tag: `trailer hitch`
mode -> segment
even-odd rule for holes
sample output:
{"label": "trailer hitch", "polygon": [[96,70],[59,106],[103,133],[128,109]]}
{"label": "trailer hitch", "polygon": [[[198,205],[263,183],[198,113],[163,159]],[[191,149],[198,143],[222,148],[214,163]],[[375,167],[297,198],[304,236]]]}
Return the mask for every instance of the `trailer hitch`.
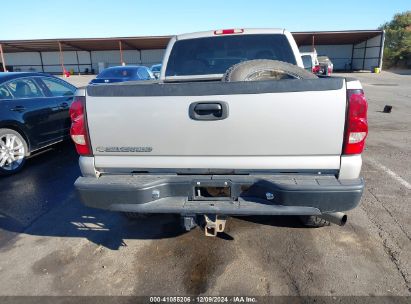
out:
{"label": "trailer hitch", "polygon": [[226,222],[226,217],[222,216],[214,215],[204,215],[205,223],[205,235],[214,237],[218,235],[216,234],[224,231]]}
{"label": "trailer hitch", "polygon": [[212,215],[204,215],[203,220],[200,215],[190,214],[186,214],[181,216],[181,223],[183,227],[184,227],[186,231],[190,231],[198,226],[204,226],[205,234],[206,236],[210,236],[214,237],[217,236],[217,233],[223,232],[225,228],[226,222],[227,217],[225,216],[210,214]]}

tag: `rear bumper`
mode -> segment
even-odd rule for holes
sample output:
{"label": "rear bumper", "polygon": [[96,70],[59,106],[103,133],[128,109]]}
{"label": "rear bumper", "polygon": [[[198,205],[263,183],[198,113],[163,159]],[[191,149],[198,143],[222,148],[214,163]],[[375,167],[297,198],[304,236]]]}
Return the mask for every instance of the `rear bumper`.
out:
{"label": "rear bumper", "polygon": [[[317,215],[330,212],[345,211],[355,208],[359,204],[364,186],[363,179],[339,180],[333,176],[309,175],[201,175],[146,175],[108,175],[97,178],[91,177],[79,177],[75,183],[75,187],[82,202],[89,207],[128,212],[149,213],[206,214],[239,215]],[[230,187],[231,192],[229,197],[219,198],[202,198],[196,197],[194,189],[197,185],[219,187]],[[267,193],[272,194],[271,199],[267,199]]]}

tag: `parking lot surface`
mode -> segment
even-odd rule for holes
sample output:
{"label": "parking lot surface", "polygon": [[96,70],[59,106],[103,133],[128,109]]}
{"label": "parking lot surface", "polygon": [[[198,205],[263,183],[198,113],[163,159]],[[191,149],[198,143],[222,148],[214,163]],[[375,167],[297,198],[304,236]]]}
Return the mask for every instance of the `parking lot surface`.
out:
{"label": "parking lot surface", "polygon": [[[360,207],[348,212],[348,224],[342,228],[334,225],[318,229],[304,229],[294,217],[253,217],[228,219],[226,234],[219,238],[207,238],[199,228],[187,233],[179,227],[177,218],[168,215],[151,217],[133,221],[127,219],[120,214],[86,208],[77,199],[73,190],[73,183],[79,174],[76,154],[71,143],[63,143],[29,160],[23,172],[13,176],[0,178],[0,295],[192,295],[196,294],[219,295],[317,295],[334,296],[361,295],[411,295],[411,76],[384,72],[380,74],[360,73],[341,75],[360,78],[368,98],[370,131],[364,156],[363,175],[366,181],[366,188]],[[77,85],[88,82],[87,77],[70,79]],[[386,104],[394,106],[390,114],[381,112]]]}

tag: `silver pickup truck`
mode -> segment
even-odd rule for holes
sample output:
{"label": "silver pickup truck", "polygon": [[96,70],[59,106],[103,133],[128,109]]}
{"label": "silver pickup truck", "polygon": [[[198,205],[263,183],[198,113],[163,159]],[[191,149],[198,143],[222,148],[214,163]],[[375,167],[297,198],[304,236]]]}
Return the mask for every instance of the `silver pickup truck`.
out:
{"label": "silver pickup truck", "polygon": [[172,38],[165,52],[160,78],[154,81],[94,85],[79,89],[70,111],[72,122],[71,135],[80,156],[81,175],[74,184],[82,202],[91,207],[124,212],[130,215],[157,213],[180,214],[187,231],[198,225],[205,227],[206,235],[214,235],[224,230],[226,216],[259,215],[297,215],[309,226],[322,226],[331,222],[343,225],[348,218],[342,212],[357,207],[365,185],[360,173],[362,163],[361,156],[368,131],[367,120],[367,104],[360,82],[354,79],[336,78],[320,78],[304,70],[299,51],[291,33],[281,29],[231,29],[180,35]]}

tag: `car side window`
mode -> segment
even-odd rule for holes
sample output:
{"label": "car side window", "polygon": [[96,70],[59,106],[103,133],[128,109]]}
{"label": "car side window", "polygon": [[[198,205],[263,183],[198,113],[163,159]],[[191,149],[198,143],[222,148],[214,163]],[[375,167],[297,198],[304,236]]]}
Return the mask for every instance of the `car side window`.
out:
{"label": "car side window", "polygon": [[140,79],[146,79],[144,80],[150,79],[150,76],[146,69],[142,68],[139,68],[138,70],[138,74]]}
{"label": "car side window", "polygon": [[25,79],[17,79],[8,83],[7,82],[7,87],[15,98],[33,98],[44,97],[44,96],[42,92],[35,82],[31,79],[23,78]]}
{"label": "car side window", "polygon": [[70,96],[74,94],[74,89],[68,85],[64,83],[54,79],[50,78],[41,78],[41,79],[53,96],[59,97],[60,96]]}
{"label": "car side window", "polygon": [[150,80],[151,79],[155,79],[155,77],[152,71],[148,68],[146,69],[148,70],[146,70],[148,74],[148,78],[146,78]]}
{"label": "car side window", "polygon": [[3,85],[1,86],[0,87],[0,99],[13,99],[13,97],[8,89]]}

